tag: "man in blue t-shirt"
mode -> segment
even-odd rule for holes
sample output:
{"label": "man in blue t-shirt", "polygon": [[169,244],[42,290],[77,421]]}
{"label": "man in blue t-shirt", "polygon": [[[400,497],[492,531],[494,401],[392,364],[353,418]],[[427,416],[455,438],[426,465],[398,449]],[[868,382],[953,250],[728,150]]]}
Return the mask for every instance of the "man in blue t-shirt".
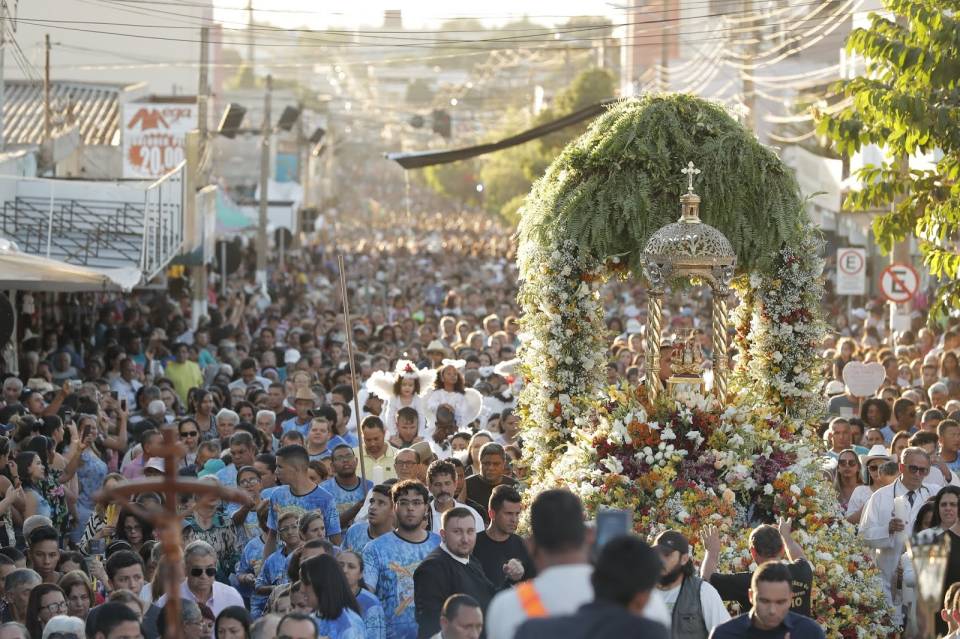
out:
{"label": "man in blue t-shirt", "polygon": [[341,529],[347,529],[350,525],[363,505],[365,494],[373,486],[373,482],[368,480],[362,481],[357,474],[357,458],[349,444],[341,443],[332,448],[332,464],[334,475],[319,485],[333,495],[337,509],[340,515]]}
{"label": "man in blue t-shirt", "polygon": [[268,540],[264,551],[267,556],[276,550],[277,542],[278,518],[283,512],[294,511],[299,515],[311,511],[317,510],[323,513],[327,537],[333,543],[339,545],[341,540],[341,530],[339,517],[333,496],[310,479],[308,473],[309,457],[304,447],[294,444],[280,448],[276,454],[276,473],[278,481],[283,485],[277,487],[269,495],[270,506],[267,523],[269,529]]}
{"label": "man in blue t-shirt", "polygon": [[370,489],[368,497],[369,504],[366,521],[360,521],[351,525],[344,535],[342,547],[360,553],[372,540],[393,532],[395,525],[395,517],[391,494],[391,486],[386,484],[379,484]]}
{"label": "man in blue t-shirt", "polygon": [[415,616],[413,573],[427,555],[441,544],[439,535],[424,530],[422,526],[428,507],[429,492],[423,484],[416,480],[403,480],[393,487],[392,496],[397,522],[397,529],[373,540],[363,549],[364,571],[364,582],[380,599],[387,620],[386,629],[386,639],[417,639],[418,627]]}
{"label": "man in blue t-shirt", "polygon": [[305,439],[309,431],[313,409],[315,404],[315,397],[311,390],[307,388],[298,388],[294,397],[294,407],[296,415],[281,424],[281,434],[294,430],[299,432]]}

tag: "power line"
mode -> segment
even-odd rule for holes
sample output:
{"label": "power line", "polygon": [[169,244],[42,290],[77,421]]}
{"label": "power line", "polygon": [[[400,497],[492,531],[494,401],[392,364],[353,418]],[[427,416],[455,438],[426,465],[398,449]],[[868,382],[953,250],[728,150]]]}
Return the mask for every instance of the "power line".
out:
{"label": "power line", "polygon": [[[464,41],[440,41],[435,43],[427,40],[405,43],[375,43],[323,42],[334,46],[358,49],[367,48],[429,48],[437,50],[458,50],[488,52],[499,50],[528,49],[533,50],[591,50],[589,46],[576,46],[571,43],[599,40],[606,40],[606,38],[578,38],[573,41],[560,41],[546,42],[541,39],[531,40],[534,44],[521,47],[468,46],[474,44],[486,44],[506,41],[502,39],[495,39]],[[78,32],[163,41],[195,43],[200,42],[191,38],[182,38],[133,33],[119,32],[63,26],[49,21],[41,22],[19,17],[18,22],[32,26]],[[714,41],[728,38],[727,31],[743,29],[713,28],[705,30],[678,32],[666,41],[671,42],[678,36],[700,36],[699,41]],[[618,46],[625,48],[656,46],[662,40],[648,40],[660,34],[651,33],[649,37],[640,33],[638,37],[645,38],[643,42],[623,43]],[[260,44],[265,47],[288,48],[302,48],[312,45],[309,41],[291,43],[269,42]],[[230,46],[239,46],[244,43],[222,40],[209,43]],[[526,44],[523,40],[513,38],[506,44]],[[141,25],[145,28],[165,28],[157,25]],[[787,55],[792,55],[806,46],[791,51]],[[783,25],[793,23],[786,20]],[[375,59],[371,62],[382,62]]]}
{"label": "power line", "polygon": [[[447,33],[451,31],[414,30],[394,31],[379,30],[301,29],[289,29],[265,26],[253,27],[254,30],[281,34],[300,33],[374,38],[384,40],[400,40],[404,42],[378,46],[422,46],[479,44],[502,42],[542,42],[544,37],[643,25],[660,25],[682,21],[695,22],[738,15],[741,11],[711,13],[693,18],[658,18],[654,20],[641,20],[601,25],[588,25],[552,28],[517,29],[522,35],[474,39],[438,38],[416,38],[416,34]],[[39,22],[47,24],[91,24],[115,27],[127,27],[157,29],[191,29],[197,27],[191,24],[166,25],[76,20],[60,20],[45,18],[20,18],[16,21],[32,24]],[[812,0],[792,5],[794,9],[805,6],[824,6],[832,0]],[[364,43],[322,40],[309,40],[321,44],[369,46]],[[732,32],[752,32],[754,28],[740,27],[726,27],[725,30]],[[193,17],[156,10],[147,10],[174,16],[182,20],[189,20]],[[218,25],[225,22],[198,18],[203,23]],[[607,35],[600,38],[576,38],[576,40],[587,40],[606,39]],[[784,20],[776,25],[793,24],[794,20]],[[660,15],[659,10],[644,15]],[[487,30],[495,32],[502,31],[496,28]],[[176,38],[169,38],[176,41],[189,41]],[[245,24],[235,21],[231,24]],[[71,30],[83,31],[76,27]],[[108,35],[128,35],[108,33]]]}

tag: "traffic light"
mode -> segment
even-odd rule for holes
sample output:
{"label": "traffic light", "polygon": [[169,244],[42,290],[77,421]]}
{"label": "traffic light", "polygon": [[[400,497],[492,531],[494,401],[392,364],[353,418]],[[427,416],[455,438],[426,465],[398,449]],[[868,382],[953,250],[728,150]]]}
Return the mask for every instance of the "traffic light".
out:
{"label": "traffic light", "polygon": [[450,114],[445,110],[438,110],[432,110],[432,128],[433,132],[438,134],[447,139],[451,138],[452,120]]}

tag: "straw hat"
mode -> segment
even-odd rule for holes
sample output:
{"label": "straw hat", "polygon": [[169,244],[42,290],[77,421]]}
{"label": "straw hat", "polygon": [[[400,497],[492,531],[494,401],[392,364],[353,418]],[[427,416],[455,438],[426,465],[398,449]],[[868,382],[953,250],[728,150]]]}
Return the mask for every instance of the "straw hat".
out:
{"label": "straw hat", "polygon": [[316,402],[316,398],[314,394],[309,388],[303,387],[298,387],[295,394],[294,401],[298,401],[303,400],[312,402]]}
{"label": "straw hat", "polygon": [[440,341],[435,339],[429,343],[425,351],[427,354],[435,352],[440,353],[445,355],[448,354],[448,350],[446,346]]}

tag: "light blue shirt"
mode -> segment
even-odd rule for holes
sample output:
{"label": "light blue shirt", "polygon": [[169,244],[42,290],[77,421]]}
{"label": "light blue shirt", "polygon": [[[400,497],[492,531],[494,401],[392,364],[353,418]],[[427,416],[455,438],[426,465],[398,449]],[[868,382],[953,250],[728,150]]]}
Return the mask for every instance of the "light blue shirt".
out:
{"label": "light blue shirt", "polygon": [[363,550],[364,570],[364,582],[377,596],[384,610],[386,621],[386,639],[417,639],[418,627],[415,616],[413,573],[426,556],[441,544],[441,538],[435,533],[430,532],[422,543],[407,542],[394,531],[371,541]]}

